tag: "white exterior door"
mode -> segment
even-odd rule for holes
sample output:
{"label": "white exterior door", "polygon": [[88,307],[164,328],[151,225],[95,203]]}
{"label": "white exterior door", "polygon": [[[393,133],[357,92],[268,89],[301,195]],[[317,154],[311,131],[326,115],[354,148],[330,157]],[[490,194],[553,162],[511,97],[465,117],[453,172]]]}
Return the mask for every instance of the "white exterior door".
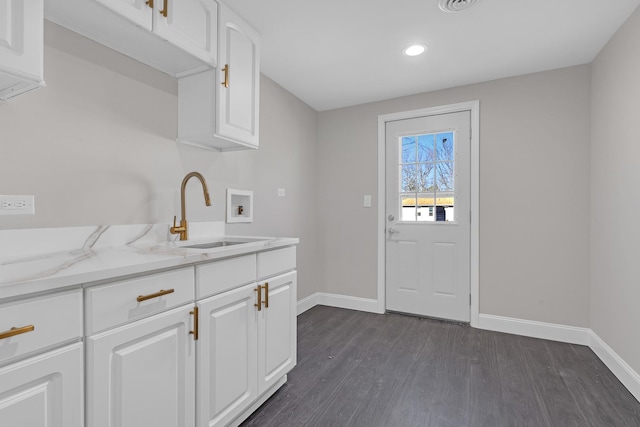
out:
{"label": "white exterior door", "polygon": [[297,276],[296,272],[292,272],[269,279],[265,282],[261,282],[263,289],[263,302],[262,309],[258,314],[258,393],[261,394],[275,384],[279,379],[293,368],[297,362],[297,328],[296,305],[297,301],[296,290],[296,284]]}
{"label": "white exterior door", "polygon": [[258,301],[255,283],[199,302],[200,338],[198,345],[197,384],[198,406],[197,426],[202,427],[225,426],[248,407],[257,397],[257,309],[254,305]]}
{"label": "white exterior door", "polygon": [[10,427],[80,427],[84,424],[83,409],[83,348],[81,343],[78,343],[9,365],[0,369],[0,425]]}
{"label": "white exterior door", "polygon": [[470,111],[459,112],[386,122],[386,310],[466,322],[470,319]]}
{"label": "white exterior door", "polygon": [[195,342],[190,332],[192,321],[193,305],[178,308],[102,333],[87,338],[87,427],[134,427],[147,426],[162,427],[193,426],[195,422]]}

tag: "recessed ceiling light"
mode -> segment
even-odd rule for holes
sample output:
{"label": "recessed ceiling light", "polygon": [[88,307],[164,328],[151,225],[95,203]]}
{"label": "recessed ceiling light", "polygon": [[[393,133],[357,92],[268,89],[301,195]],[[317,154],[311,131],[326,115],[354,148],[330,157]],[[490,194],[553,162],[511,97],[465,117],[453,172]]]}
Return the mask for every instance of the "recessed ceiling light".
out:
{"label": "recessed ceiling light", "polygon": [[439,7],[442,11],[447,12],[458,12],[470,7],[475,4],[477,0],[439,0]]}
{"label": "recessed ceiling light", "polygon": [[408,56],[417,56],[425,52],[427,48],[426,46],[422,45],[412,45],[404,49],[404,54]]}

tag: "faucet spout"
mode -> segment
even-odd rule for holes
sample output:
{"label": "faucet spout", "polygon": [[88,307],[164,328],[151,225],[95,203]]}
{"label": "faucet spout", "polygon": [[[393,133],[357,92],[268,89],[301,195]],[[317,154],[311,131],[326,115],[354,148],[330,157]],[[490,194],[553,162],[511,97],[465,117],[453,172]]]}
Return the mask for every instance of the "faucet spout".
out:
{"label": "faucet spout", "polygon": [[183,179],[181,187],[181,217],[180,226],[176,226],[176,219],[174,215],[174,225],[170,229],[170,233],[180,235],[180,240],[188,240],[188,224],[186,218],[186,186],[189,180],[194,177],[195,177],[201,181],[206,206],[211,206],[211,202],[205,178],[199,172],[190,172]]}

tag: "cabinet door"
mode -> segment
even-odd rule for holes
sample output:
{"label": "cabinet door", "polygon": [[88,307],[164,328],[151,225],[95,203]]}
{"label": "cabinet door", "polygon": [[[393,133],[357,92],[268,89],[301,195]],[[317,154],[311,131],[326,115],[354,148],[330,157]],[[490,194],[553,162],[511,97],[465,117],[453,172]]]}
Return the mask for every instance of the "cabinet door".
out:
{"label": "cabinet door", "polygon": [[194,426],[195,402],[195,342],[191,331],[193,304],[175,309],[87,338],[87,421],[89,427],[137,427],[144,426],[165,427]]}
{"label": "cabinet door", "polygon": [[0,99],[4,100],[19,94],[43,85],[43,0],[0,0]]}
{"label": "cabinet door", "polygon": [[[216,66],[217,40],[217,3],[211,0],[155,0],[157,9],[154,15],[154,31],[161,37],[213,66]],[[166,17],[160,12],[165,4],[167,8]]]}
{"label": "cabinet door", "polygon": [[[261,394],[275,384],[278,380],[295,366],[297,358],[297,330],[296,309],[297,279],[296,272],[291,272],[268,280],[259,284],[269,287],[263,298],[265,303],[262,310],[258,315],[258,393]],[[268,294],[268,307],[266,307],[267,296]]]}
{"label": "cabinet door", "polygon": [[[232,139],[253,146],[258,147],[259,125],[258,109],[259,105],[259,80],[260,76],[259,63],[259,35],[247,25],[234,13],[221,4],[219,8],[218,75],[218,82],[216,91],[217,101],[216,122],[216,129],[219,136]],[[224,86],[225,78],[228,85]]]}
{"label": "cabinet door", "polygon": [[198,345],[198,363],[197,372],[198,406],[197,427],[226,425],[249,406],[257,398],[257,309],[254,305],[257,300],[255,283],[204,300],[198,303],[199,309],[200,339]]}
{"label": "cabinet door", "polygon": [[152,22],[153,6],[154,2],[159,4],[155,7],[162,6],[162,0],[94,0],[139,26],[149,31],[152,31]]}
{"label": "cabinet door", "polygon": [[81,427],[83,423],[83,355],[82,344],[78,343],[0,368],[0,424],[4,426],[19,427]]}

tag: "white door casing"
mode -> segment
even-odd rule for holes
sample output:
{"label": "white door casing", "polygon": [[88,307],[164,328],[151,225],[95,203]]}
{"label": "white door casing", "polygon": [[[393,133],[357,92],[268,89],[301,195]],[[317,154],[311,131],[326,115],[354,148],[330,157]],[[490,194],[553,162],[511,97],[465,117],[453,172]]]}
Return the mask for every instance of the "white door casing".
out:
{"label": "white door casing", "polygon": [[[390,224],[386,202],[388,196],[386,167],[389,162],[386,147],[386,129],[389,122],[465,111],[470,115],[471,131],[466,143],[470,141],[470,150],[468,155],[469,173],[469,208],[460,209],[459,200],[456,200],[456,222],[465,221],[470,227],[468,251],[469,260],[467,288],[464,298],[458,298],[462,307],[462,300],[465,299],[464,319],[435,312],[421,314],[429,316],[449,318],[459,320],[470,321],[472,326],[477,326],[479,311],[479,229],[478,225],[479,191],[479,101],[463,103],[383,115],[379,116],[378,160],[378,312],[382,313],[388,308],[392,310],[405,311],[394,307],[393,297],[389,308],[389,298],[386,294],[386,280],[389,274],[396,274],[398,270],[410,272],[405,279],[412,275],[414,282],[420,274],[417,259],[423,258],[419,251],[412,251],[412,239],[400,237],[408,232],[405,230],[393,235],[391,244],[399,250],[391,255],[398,258],[401,251],[409,254],[403,258],[406,265],[413,256],[415,268],[407,267],[397,267],[395,271],[387,272],[387,243],[390,235],[386,233],[388,228],[401,229],[408,227],[424,227],[424,224]],[[430,271],[427,275],[432,279],[440,273],[440,281],[452,277],[451,272],[455,272],[457,268],[441,268],[447,261],[449,264],[458,257],[455,247],[439,236],[436,236],[430,245],[437,244],[439,251],[434,251],[432,246],[426,260],[430,262],[437,261],[440,271]],[[456,228],[452,223],[431,223],[427,225],[438,230]],[[417,242],[413,248],[419,247]],[[436,309],[442,308],[436,304]],[[444,294],[453,292],[439,292]]]}

